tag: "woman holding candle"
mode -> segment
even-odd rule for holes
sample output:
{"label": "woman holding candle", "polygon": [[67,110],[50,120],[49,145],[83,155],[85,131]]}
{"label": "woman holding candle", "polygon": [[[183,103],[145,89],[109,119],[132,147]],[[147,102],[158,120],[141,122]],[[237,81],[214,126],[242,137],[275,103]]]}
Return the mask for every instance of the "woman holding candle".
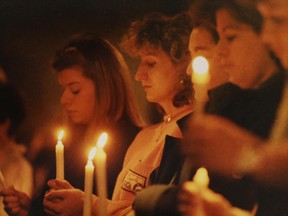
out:
{"label": "woman holding candle", "polygon": [[[76,38],[71,41],[60,51],[56,55],[53,65],[57,73],[59,82],[63,90],[60,100],[67,114],[68,120],[68,129],[65,129],[65,136],[63,142],[65,149],[65,179],[70,182],[73,186],[80,189],[84,190],[84,168],[87,161],[88,150],[96,144],[97,138],[102,131],[106,131],[109,135],[109,139],[105,149],[107,156],[107,169],[108,189],[110,198],[118,174],[121,169],[125,153],[127,149],[142,125],[134,97],[129,77],[130,76],[127,65],[119,52],[107,40],[91,35],[84,35]],[[44,213],[40,212],[43,200],[42,198],[37,198],[32,206],[32,214],[39,216]],[[55,178],[55,169],[52,169],[49,178]],[[57,202],[57,200],[48,200],[52,203]]]}
{"label": "woman holding candle", "polygon": [[[223,116],[231,120],[255,133],[267,138],[272,127],[278,105],[280,101],[284,78],[284,74],[271,57],[265,45],[261,43],[259,29],[261,26],[261,17],[255,8],[238,8],[237,2],[229,1],[215,1],[215,6],[210,0],[201,2],[192,13],[194,25],[190,39],[190,51],[192,58],[199,54],[203,55],[209,59],[212,66],[211,71],[214,76],[211,80],[219,84],[215,77],[223,75],[223,71],[229,74],[229,82],[219,86],[213,84],[214,88],[209,91],[209,101],[205,108],[207,112]],[[234,172],[222,177],[213,172],[211,175],[210,189],[211,188],[224,196],[235,206],[251,210],[255,203],[256,189],[252,182],[245,178],[235,178]],[[162,189],[162,195],[159,196],[153,212],[156,215],[176,215],[172,207],[175,202],[177,191],[171,188]],[[224,33],[219,30],[220,35],[218,47],[215,45],[218,42],[216,29],[213,30],[213,17],[209,20],[209,11],[212,15],[215,9],[217,9],[217,26],[229,22],[224,25],[223,29],[229,31]],[[156,196],[156,189],[144,192],[141,192],[136,199],[135,204],[136,208],[143,208],[143,200],[151,195]],[[243,66],[246,54],[253,45],[255,51],[248,56],[254,60],[249,63],[250,60]],[[206,135],[198,130],[193,132],[191,128],[187,134],[187,138],[192,133],[205,140]],[[184,154],[188,152],[190,148],[193,151],[195,140],[186,140],[190,143],[185,146]],[[218,17],[218,11],[220,9],[229,11],[229,17]],[[234,40],[227,42],[228,33],[237,35]],[[229,152],[229,148],[218,147],[217,151]],[[205,158],[208,162],[213,156],[213,152]],[[166,200],[165,204],[171,208],[165,209],[161,200]],[[221,161],[225,164],[229,165],[229,159]],[[211,152],[216,148],[211,141]],[[190,158],[195,160],[195,155],[191,153]],[[258,82],[262,83],[258,88],[258,84],[252,84]],[[213,160],[221,160],[221,154],[217,159]],[[237,31],[243,27],[243,31],[239,32]],[[187,71],[191,74],[190,66]],[[201,17],[196,17],[200,13]],[[216,52],[220,52],[219,57]],[[220,133],[215,132],[216,136]],[[202,6],[202,10],[198,9]],[[166,198],[170,196],[170,200]]]}
{"label": "woman holding candle", "polygon": [[[160,109],[164,116],[164,121],[158,124],[146,128],[139,133],[127,151],[122,171],[118,177],[111,202],[108,200],[107,211],[108,215],[123,215],[129,211],[134,200],[136,193],[151,184],[156,183],[162,183],[177,182],[176,174],[182,162],[178,147],[178,143],[182,136],[182,131],[187,115],[192,112],[191,100],[192,100],[192,91],[190,79],[186,74],[186,69],[189,63],[190,57],[188,46],[189,36],[191,29],[190,19],[185,13],[174,17],[168,17],[159,13],[147,15],[143,20],[135,21],[123,40],[123,46],[130,54],[140,57],[141,61],[135,78],[142,83],[148,101],[158,104]],[[63,198],[72,202],[77,193],[70,190],[60,190],[53,193],[55,196]],[[97,214],[99,205],[99,198],[94,196],[93,213]],[[53,206],[58,209],[65,209],[69,207],[64,205]],[[46,201],[50,200],[52,193],[46,197]],[[44,205],[51,207],[47,201]],[[67,183],[63,182],[61,183],[67,186]]]}
{"label": "woman holding candle", "polygon": [[[261,42],[260,33],[262,25],[262,18],[259,13],[253,5],[239,4],[239,1],[228,1],[224,0],[215,2],[213,6],[216,12],[217,30],[220,36],[220,39],[217,47],[220,55],[223,70],[226,70],[229,74],[230,83],[224,85],[216,91],[211,91],[214,95],[209,102],[207,106],[207,111],[211,113],[223,116],[237,123],[238,125],[263,138],[268,138],[274,122],[276,118],[276,112],[282,96],[283,86],[285,78],[283,70],[279,66],[265,45]],[[215,150],[222,153],[218,155],[231,155],[224,160],[220,159],[217,163],[230,168],[230,160],[233,165],[233,154],[229,153],[231,149],[223,146],[216,148],[215,141],[210,145],[204,146],[199,144],[193,146],[185,145],[183,152],[190,154],[191,159],[196,163],[196,159],[200,159],[201,163],[207,164],[213,168],[211,161],[217,161],[217,153],[213,157]],[[260,206],[260,212],[264,212],[262,208],[268,209],[274,205],[272,197],[277,197],[278,201],[278,211],[282,208],[286,198],[278,192],[272,191],[268,192],[255,186],[251,188],[250,192],[255,194]],[[212,124],[208,123],[210,128],[202,132],[199,129],[191,128],[189,134],[189,143],[205,143],[205,139],[210,140],[207,136],[209,130],[212,130]],[[251,158],[247,155],[247,159],[243,159],[248,163],[252,163],[255,158],[253,154],[250,154]],[[226,94],[227,100],[221,105],[219,102]],[[232,172],[225,177],[233,176],[236,173]],[[217,143],[221,143],[222,137],[217,139]],[[202,151],[195,155],[196,149]],[[247,181],[246,176],[241,178]],[[247,166],[244,161],[242,166]],[[242,151],[246,152],[244,146]],[[214,132],[219,136],[219,132]],[[223,92],[225,89],[230,91]],[[250,50],[253,46],[253,51]]]}

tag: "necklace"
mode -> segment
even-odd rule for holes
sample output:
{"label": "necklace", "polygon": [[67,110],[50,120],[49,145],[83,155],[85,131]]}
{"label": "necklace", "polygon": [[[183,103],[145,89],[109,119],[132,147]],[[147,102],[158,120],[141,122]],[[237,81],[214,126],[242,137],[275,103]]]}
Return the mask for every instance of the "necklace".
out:
{"label": "necklace", "polygon": [[161,138],[167,127],[170,122],[172,121],[173,113],[172,114],[168,114],[163,117],[163,123],[162,121],[161,126],[159,134],[156,139],[156,142],[158,142],[160,138]]}
{"label": "necklace", "polygon": [[163,122],[162,122],[159,130],[160,130],[156,139],[156,141],[157,143],[160,139],[165,133],[169,125],[172,121],[173,120],[175,120],[181,117],[182,116],[184,116],[192,111],[191,108],[192,107],[183,107],[170,114],[165,115],[163,118]]}

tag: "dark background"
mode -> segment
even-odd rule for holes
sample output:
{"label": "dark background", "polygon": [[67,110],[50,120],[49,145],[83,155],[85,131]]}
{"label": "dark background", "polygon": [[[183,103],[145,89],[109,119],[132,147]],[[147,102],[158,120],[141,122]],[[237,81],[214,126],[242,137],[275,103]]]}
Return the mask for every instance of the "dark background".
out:
{"label": "dark background", "polygon": [[[169,15],[173,15],[178,12],[186,10],[189,6],[190,0],[45,0],[1,0],[0,3],[0,64],[6,73],[8,80],[16,86],[22,93],[26,102],[27,112],[27,116],[24,126],[24,132],[27,136],[34,131],[35,128],[44,127],[47,123],[61,112],[59,101],[60,94],[60,90],[57,82],[57,78],[50,65],[51,60],[55,52],[72,35],[81,32],[93,32],[110,40],[113,44],[117,46],[122,35],[127,29],[131,21],[141,17],[149,12],[160,11]],[[139,104],[142,112],[144,116],[148,121],[153,122],[153,114],[144,110],[151,110],[151,106],[147,104],[142,90],[139,84],[135,82],[135,87]],[[131,70],[131,74],[133,78],[137,67],[137,61],[131,59],[124,55]]]}

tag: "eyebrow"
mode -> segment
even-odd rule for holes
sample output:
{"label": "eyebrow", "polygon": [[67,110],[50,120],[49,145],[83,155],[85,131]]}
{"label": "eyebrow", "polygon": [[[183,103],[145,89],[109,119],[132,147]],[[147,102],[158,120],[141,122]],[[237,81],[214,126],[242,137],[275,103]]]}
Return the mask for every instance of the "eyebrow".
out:
{"label": "eyebrow", "polygon": [[229,26],[225,26],[222,30],[223,30],[223,32],[228,30],[231,29],[235,30],[239,30],[239,28],[238,28],[234,25],[227,25]]}
{"label": "eyebrow", "polygon": [[68,83],[68,86],[72,86],[76,84],[80,84],[81,83],[77,81],[73,81],[73,82]]}

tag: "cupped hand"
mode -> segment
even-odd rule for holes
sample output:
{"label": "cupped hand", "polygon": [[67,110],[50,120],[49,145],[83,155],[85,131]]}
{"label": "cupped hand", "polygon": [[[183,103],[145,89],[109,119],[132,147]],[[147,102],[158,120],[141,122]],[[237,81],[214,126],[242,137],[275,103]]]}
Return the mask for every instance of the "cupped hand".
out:
{"label": "cupped hand", "polygon": [[48,215],[55,216],[78,216],[83,214],[83,202],[84,192],[78,189],[61,189],[57,190],[53,190],[45,194],[43,205],[44,205],[44,210]]}

